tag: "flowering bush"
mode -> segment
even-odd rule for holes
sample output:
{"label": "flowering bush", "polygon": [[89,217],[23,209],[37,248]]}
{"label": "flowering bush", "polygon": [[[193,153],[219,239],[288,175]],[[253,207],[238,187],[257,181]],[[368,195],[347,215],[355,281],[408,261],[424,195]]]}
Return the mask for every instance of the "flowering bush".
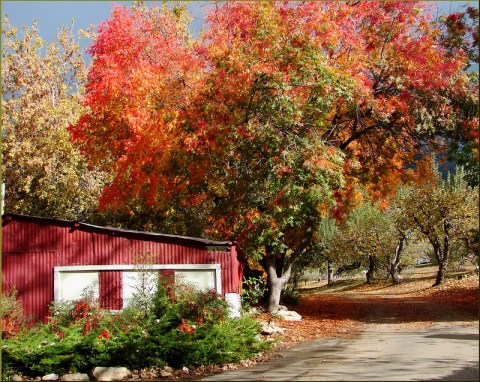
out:
{"label": "flowering bush", "polygon": [[120,365],[135,369],[156,366],[161,367],[167,365],[177,367],[239,361],[262,351],[268,344],[258,340],[259,325],[248,316],[233,320],[228,318],[228,304],[213,291],[198,292],[187,286],[161,282],[148,314],[134,306],[124,309],[121,313],[114,315],[98,307],[95,301],[84,298],[69,304],[52,304],[52,320],[46,324],[40,324],[26,332],[4,342],[3,359],[4,371],[21,372],[27,376],[35,377],[51,373],[82,372],[90,372],[93,367],[100,365]]}
{"label": "flowering bush", "polygon": [[21,301],[18,300],[16,287],[9,290],[9,291],[2,293],[1,302],[1,308],[2,339],[12,338],[24,331],[28,327],[31,320],[23,315],[23,307]]}

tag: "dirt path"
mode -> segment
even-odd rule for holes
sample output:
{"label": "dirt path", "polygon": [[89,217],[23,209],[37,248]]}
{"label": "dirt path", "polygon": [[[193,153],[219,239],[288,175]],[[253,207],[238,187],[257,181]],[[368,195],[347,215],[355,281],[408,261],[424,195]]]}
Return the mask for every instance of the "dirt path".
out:
{"label": "dirt path", "polygon": [[285,336],[273,353],[249,364],[253,368],[244,368],[240,365],[232,366],[235,370],[205,378],[205,380],[407,380],[478,380],[478,353],[479,349],[478,322],[478,277],[448,280],[443,287],[430,288],[432,278],[422,277],[395,287],[384,281],[368,286],[363,284],[341,283],[329,288],[314,286],[313,293],[302,296],[299,305],[289,307],[303,316],[302,322],[285,322],[264,314],[261,319],[274,322],[284,330]]}
{"label": "dirt path", "polygon": [[441,325],[446,326],[454,324],[464,326],[478,325],[478,308],[479,284],[478,276],[461,279],[449,279],[443,286],[431,288],[432,279],[423,278],[404,283],[398,286],[392,286],[388,281],[369,286],[361,283],[353,287],[351,283],[329,288],[317,288],[316,293],[303,295],[298,306],[289,306],[289,308],[298,312],[304,318],[298,323],[290,323],[267,317],[285,330],[286,336],[282,346],[290,346],[300,342],[316,338],[333,337],[341,338],[354,336],[362,332],[368,323],[390,323],[398,330],[405,330],[409,328],[427,328]]}

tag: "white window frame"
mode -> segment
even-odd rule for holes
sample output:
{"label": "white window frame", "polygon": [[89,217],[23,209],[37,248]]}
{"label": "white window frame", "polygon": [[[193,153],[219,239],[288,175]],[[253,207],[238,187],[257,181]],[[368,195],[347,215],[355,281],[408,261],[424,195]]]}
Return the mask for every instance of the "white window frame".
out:
{"label": "white window frame", "polygon": [[[80,265],[76,266],[54,266],[54,301],[59,302],[61,299],[62,273],[67,272],[90,272],[113,271],[134,271],[139,270],[139,266],[133,265]],[[198,271],[205,270],[215,270],[215,290],[220,296],[222,293],[221,272],[221,268],[220,264],[161,264],[145,265],[141,264],[141,271],[162,270],[194,270]]]}

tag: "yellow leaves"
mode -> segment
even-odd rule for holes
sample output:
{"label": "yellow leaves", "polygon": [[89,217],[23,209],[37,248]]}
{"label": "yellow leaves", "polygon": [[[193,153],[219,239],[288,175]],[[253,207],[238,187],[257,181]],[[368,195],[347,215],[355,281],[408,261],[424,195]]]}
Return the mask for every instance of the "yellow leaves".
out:
{"label": "yellow leaves", "polygon": [[332,206],[332,203],[330,202],[323,202],[321,203],[317,203],[315,209],[318,213],[319,215],[322,219],[327,218],[330,214]]}
{"label": "yellow leaves", "polygon": [[2,53],[2,96],[2,128],[4,133],[2,145],[3,155],[3,170],[8,190],[5,210],[12,212],[75,219],[89,209],[91,211],[95,208],[103,176],[95,171],[87,170],[83,159],[76,148],[70,142],[67,127],[78,119],[80,109],[77,103],[78,95],[85,71],[82,55],[78,50],[78,45],[73,42],[71,32],[64,29],[60,30],[55,41],[48,46],[39,36],[36,24],[31,27],[24,27],[25,35],[19,39],[16,35],[16,29],[3,29],[5,48]]}

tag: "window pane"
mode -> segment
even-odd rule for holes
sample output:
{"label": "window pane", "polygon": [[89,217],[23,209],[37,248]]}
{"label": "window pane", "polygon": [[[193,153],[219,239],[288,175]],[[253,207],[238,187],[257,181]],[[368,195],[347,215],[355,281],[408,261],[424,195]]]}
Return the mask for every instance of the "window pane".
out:
{"label": "window pane", "polygon": [[175,281],[191,285],[199,290],[207,290],[216,289],[215,276],[215,270],[180,270],[182,271],[175,270]]}
{"label": "window pane", "polygon": [[98,285],[99,285],[98,272],[61,272],[61,294],[60,296],[61,300],[76,300],[81,298],[88,294],[93,293],[93,298],[98,298],[99,294],[99,290]]}
{"label": "window pane", "polygon": [[123,274],[122,292],[123,302],[123,306],[125,307],[132,304],[134,298],[141,300],[147,299],[153,296],[157,290],[158,280],[158,271],[147,271],[143,272],[139,271],[124,271]]}

